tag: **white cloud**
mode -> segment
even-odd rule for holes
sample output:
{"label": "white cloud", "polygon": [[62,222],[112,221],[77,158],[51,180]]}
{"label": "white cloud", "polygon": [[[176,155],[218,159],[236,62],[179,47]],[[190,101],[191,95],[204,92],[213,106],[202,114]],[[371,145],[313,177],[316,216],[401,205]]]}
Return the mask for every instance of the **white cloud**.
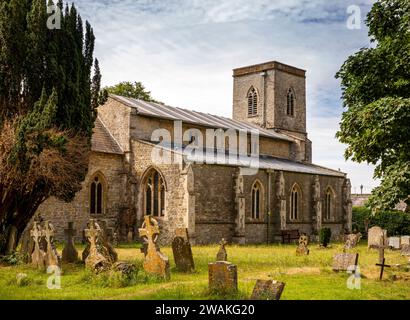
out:
{"label": "white cloud", "polygon": [[361,6],[363,19],[373,0],[356,0],[349,2],[338,0],[275,0],[223,0],[166,0],[105,0],[101,1],[75,0],[81,15],[90,21],[97,37],[96,52],[102,68],[104,85],[111,85],[124,80],[143,82],[155,98],[168,104],[231,117],[232,99],[232,68],[273,60],[278,60],[307,70],[308,130],[314,146],[314,159],[317,163],[348,172],[354,186],[362,184],[374,187],[371,167],[344,162],[343,155],[344,147],[334,138],[342,111],[339,84],[334,75],[347,56],[368,45],[367,32],[365,26],[360,30],[349,30],[346,26],[347,17],[346,8],[352,4]]}

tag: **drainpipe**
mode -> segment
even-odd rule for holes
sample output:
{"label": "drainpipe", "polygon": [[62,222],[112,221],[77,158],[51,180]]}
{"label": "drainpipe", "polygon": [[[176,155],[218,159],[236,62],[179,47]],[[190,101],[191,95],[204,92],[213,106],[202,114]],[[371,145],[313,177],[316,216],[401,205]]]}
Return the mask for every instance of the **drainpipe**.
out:
{"label": "drainpipe", "polygon": [[266,198],[268,198],[267,223],[267,244],[271,243],[270,242],[269,238],[270,232],[270,225],[271,207],[271,182],[272,172],[271,170],[267,170],[268,176],[268,194],[267,192],[268,197]]}

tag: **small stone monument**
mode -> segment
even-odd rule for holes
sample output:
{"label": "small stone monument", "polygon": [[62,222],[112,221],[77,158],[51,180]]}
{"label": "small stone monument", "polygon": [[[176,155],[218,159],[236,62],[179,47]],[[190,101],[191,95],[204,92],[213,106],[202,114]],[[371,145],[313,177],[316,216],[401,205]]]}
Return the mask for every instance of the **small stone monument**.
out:
{"label": "small stone monument", "polygon": [[309,255],[309,251],[308,246],[309,239],[307,235],[306,234],[302,234],[299,238],[299,244],[296,250],[296,254],[299,255]]}
{"label": "small stone monument", "polygon": [[74,241],[74,236],[76,235],[76,231],[73,226],[73,222],[68,222],[68,228],[64,230],[64,231],[66,238],[66,243],[63,249],[62,254],[62,261],[65,263],[76,263],[78,260],[78,252],[75,246]]}
{"label": "small stone monument", "polygon": [[399,250],[401,245],[400,239],[401,241],[400,237],[389,237],[388,240],[388,246],[392,248],[393,249]]}
{"label": "small stone monument", "polygon": [[406,245],[404,244],[410,245],[410,236],[401,236],[401,245]]}
{"label": "small stone monument", "polygon": [[332,267],[333,271],[347,271],[352,269],[355,270],[358,263],[358,257],[359,257],[358,253],[339,253],[341,254],[336,254],[333,259],[333,263]]}
{"label": "small stone monument", "polygon": [[219,251],[218,251],[216,260],[219,261],[227,261],[227,254],[226,249],[225,247],[227,243],[223,237],[220,243],[220,246]]}
{"label": "small stone monument", "polygon": [[280,300],[280,298],[284,289],[285,285],[285,283],[276,281],[274,280],[257,280],[251,296],[251,300]]}
{"label": "small stone monument", "polygon": [[357,246],[358,242],[359,243],[362,236],[361,232],[356,234],[349,234],[346,236],[346,240],[344,248],[350,250],[348,249],[352,249]]}
{"label": "small stone monument", "polygon": [[31,256],[31,262],[33,266],[38,268],[39,269],[44,269],[46,265],[46,254],[42,249],[40,245],[41,241],[43,237],[43,233],[41,229],[41,227],[38,222],[34,222],[32,230],[31,229],[30,234],[34,242],[34,250]]}
{"label": "small stone monument", "polygon": [[219,261],[208,264],[209,278],[209,289],[210,293],[224,294],[237,292],[238,288],[237,273],[237,266],[226,261]]}
{"label": "small stone monument", "polygon": [[170,279],[170,266],[168,257],[161,253],[157,247],[155,242],[158,237],[160,233],[159,229],[158,222],[150,216],[145,216],[143,225],[139,230],[139,236],[147,239],[148,246],[147,247],[147,253],[143,264],[144,270],[148,273],[156,275],[163,278],[167,280]]}
{"label": "small stone monument", "polygon": [[176,230],[176,236],[173,240],[172,247],[175,263],[178,270],[184,272],[192,272],[195,268],[194,263],[191,246],[189,241],[188,228],[180,228]]}
{"label": "small stone monument", "polygon": [[110,258],[107,248],[104,247],[102,237],[102,231],[98,223],[94,219],[90,219],[89,225],[89,229],[85,229],[85,234],[88,240],[89,244],[89,251],[85,259],[85,263],[86,267],[97,273],[108,270],[111,266],[113,262]]}
{"label": "small stone monument", "polygon": [[44,237],[47,243],[46,258],[46,265],[49,266],[56,266],[61,267],[61,258],[58,253],[55,246],[54,242],[54,238],[55,232],[53,225],[48,221],[46,221],[44,225],[43,234]]}
{"label": "small stone monument", "polygon": [[370,248],[373,246],[381,246],[386,245],[385,241],[387,238],[387,232],[381,228],[377,226],[374,226],[368,230],[368,248]]}
{"label": "small stone monument", "polygon": [[102,232],[101,235],[101,239],[103,243],[103,245],[107,250],[110,257],[110,261],[115,263],[118,259],[118,255],[114,248],[110,242],[113,236],[113,232],[112,228],[108,228],[106,220],[98,220],[98,223],[100,227]]}
{"label": "small stone monument", "polygon": [[410,256],[410,245],[408,244],[402,244],[401,249],[401,255],[404,256]]}

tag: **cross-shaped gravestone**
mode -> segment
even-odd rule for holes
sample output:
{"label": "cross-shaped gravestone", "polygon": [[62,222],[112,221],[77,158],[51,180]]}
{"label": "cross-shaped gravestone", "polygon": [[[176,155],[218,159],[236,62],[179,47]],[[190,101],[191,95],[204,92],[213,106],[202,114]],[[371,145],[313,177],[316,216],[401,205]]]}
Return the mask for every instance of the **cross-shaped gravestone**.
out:
{"label": "cross-shaped gravestone", "polygon": [[220,247],[219,250],[217,254],[217,261],[227,261],[227,254],[225,246],[227,243],[227,242],[223,237],[220,243]]}
{"label": "cross-shaped gravestone", "polygon": [[49,266],[60,266],[60,260],[61,260],[60,256],[59,256],[54,244],[54,239],[55,231],[53,225],[48,221],[46,221],[44,227],[43,234],[47,243],[46,262],[48,267]]}
{"label": "cross-shaped gravestone", "polygon": [[146,253],[143,266],[145,271],[152,274],[159,276],[166,279],[170,279],[170,273],[169,258],[162,254],[156,246],[156,242],[160,233],[158,222],[150,216],[145,216],[143,225],[139,230],[139,236],[145,238],[148,244],[147,247],[147,255]]}
{"label": "cross-shaped gravestone", "polygon": [[386,267],[392,267],[389,265],[385,264],[385,260],[384,257],[382,263],[378,264],[376,264],[376,266],[380,266],[381,268],[380,278],[378,279],[382,280],[384,269]]}
{"label": "cross-shaped gravestone", "polygon": [[32,264],[34,266],[40,269],[44,268],[45,264],[45,253],[40,247],[40,242],[43,236],[43,233],[40,226],[38,222],[35,221],[32,230],[30,231],[30,235],[33,239],[34,243],[34,250],[31,256]]}
{"label": "cross-shaped gravestone", "polygon": [[68,222],[68,228],[64,230],[64,231],[66,238],[66,243],[64,248],[62,252],[62,258],[63,262],[68,263],[74,263],[78,261],[78,253],[75,247],[74,240],[74,236],[76,235],[76,231],[73,226],[73,222]]}
{"label": "cross-shaped gravestone", "polygon": [[89,225],[89,229],[85,229],[85,234],[88,240],[90,245],[89,252],[85,260],[85,263],[87,267],[97,273],[104,270],[108,269],[111,265],[111,263],[108,259],[109,255],[108,256],[108,251],[101,242],[101,237],[102,231],[95,219],[90,219]]}

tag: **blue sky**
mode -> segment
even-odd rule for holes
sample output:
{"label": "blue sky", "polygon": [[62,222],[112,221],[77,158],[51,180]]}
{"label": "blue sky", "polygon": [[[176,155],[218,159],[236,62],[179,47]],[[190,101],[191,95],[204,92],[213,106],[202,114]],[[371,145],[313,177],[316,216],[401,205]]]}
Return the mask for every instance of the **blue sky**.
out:
{"label": "blue sky", "polygon": [[[313,159],[315,163],[347,172],[352,181],[353,191],[363,184],[367,192],[378,183],[372,180],[373,168],[364,164],[360,165],[345,161],[343,157],[344,146],[334,138],[343,111],[339,83],[334,77],[346,57],[369,44],[364,19],[374,1],[370,0],[219,0],[106,0],[100,1],[76,0],[75,3],[83,17],[91,22],[96,36],[96,55],[100,60],[103,76],[103,85],[110,85],[123,81],[141,81],[152,93],[155,98],[170,105],[231,117],[232,109],[232,68],[275,60],[307,70],[307,117],[309,137],[313,142]],[[346,9],[351,5],[357,5],[361,10],[362,25],[360,29],[347,29],[348,14]]]}

